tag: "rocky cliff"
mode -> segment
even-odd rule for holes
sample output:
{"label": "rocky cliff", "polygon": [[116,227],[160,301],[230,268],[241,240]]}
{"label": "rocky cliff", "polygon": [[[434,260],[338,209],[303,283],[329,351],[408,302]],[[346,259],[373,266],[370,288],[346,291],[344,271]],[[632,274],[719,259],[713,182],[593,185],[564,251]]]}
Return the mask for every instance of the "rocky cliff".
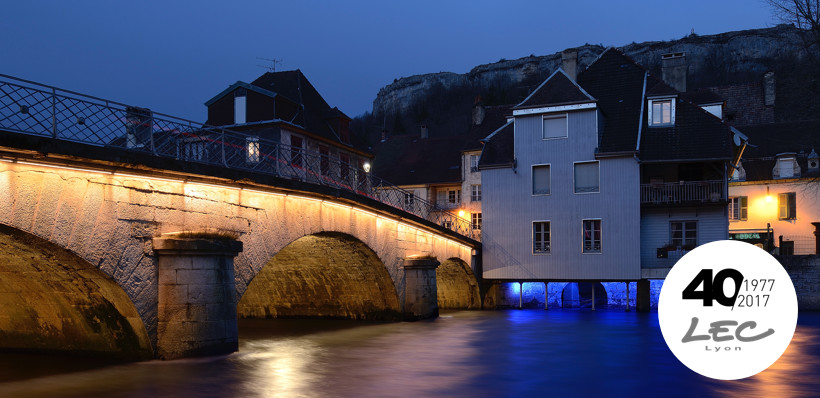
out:
{"label": "rocky cliff", "polygon": [[[561,65],[561,52],[548,55],[526,57],[477,66],[467,73],[461,74],[446,72],[403,77],[382,88],[373,103],[371,130],[384,128],[389,134],[415,131],[418,124],[430,127],[431,136],[439,134],[459,134],[445,132],[446,114],[464,113],[467,118],[472,103],[480,97],[485,105],[498,105],[518,102]],[[701,36],[693,34],[678,40],[634,43],[619,47],[625,53],[657,75],[661,77],[661,54],[684,51],[688,65],[688,87],[693,88],[734,83],[759,78],[768,70],[773,70],[778,64],[801,58],[804,51],[799,29],[790,25],[779,25],[772,28],[748,30]],[[592,63],[605,48],[597,45],[586,44],[577,48],[579,71]]]}

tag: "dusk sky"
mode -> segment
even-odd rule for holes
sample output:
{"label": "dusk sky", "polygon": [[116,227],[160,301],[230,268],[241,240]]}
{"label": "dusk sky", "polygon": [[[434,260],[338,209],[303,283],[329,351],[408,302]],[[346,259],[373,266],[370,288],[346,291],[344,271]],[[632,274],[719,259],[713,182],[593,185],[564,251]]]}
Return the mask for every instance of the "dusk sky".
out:
{"label": "dusk sky", "polygon": [[24,1],[5,1],[0,16],[0,73],[6,74],[202,122],[207,118],[203,103],[237,80],[250,82],[266,71],[258,65],[272,64],[256,57],[282,60],[276,70],[301,69],[328,102],[353,117],[371,109],[378,90],[399,77],[443,71],[463,73],[480,64],[534,55],[545,55],[587,43],[619,46],[634,42],[679,39],[693,31],[700,35],[774,26],[778,23],[763,0],[706,0],[671,2],[643,1],[587,1],[565,2],[533,1],[345,1],[186,1]]}

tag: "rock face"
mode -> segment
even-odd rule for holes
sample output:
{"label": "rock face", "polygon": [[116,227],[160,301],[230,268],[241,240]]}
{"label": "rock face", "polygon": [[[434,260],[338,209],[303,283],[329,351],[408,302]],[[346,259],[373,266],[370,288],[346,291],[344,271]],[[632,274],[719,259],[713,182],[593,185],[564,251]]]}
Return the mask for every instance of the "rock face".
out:
{"label": "rock face", "polygon": [[[778,60],[800,58],[803,52],[803,43],[798,29],[790,25],[779,25],[772,28],[738,31],[705,36],[690,35],[676,41],[658,41],[629,44],[619,48],[625,53],[660,77],[661,73],[661,54],[684,51],[689,67],[690,87],[715,85],[747,78],[751,76],[760,77]],[[524,88],[526,93],[557,69],[562,63],[561,52],[549,55],[527,57],[477,66],[465,74],[446,72],[403,77],[382,88],[373,103],[373,115],[407,115],[413,113],[415,106],[444,91],[465,89],[475,95],[486,94],[491,87]],[[578,53],[578,71],[582,70],[591,63],[606,49],[602,46],[586,44],[575,49]],[[500,97],[497,102],[505,102]]]}

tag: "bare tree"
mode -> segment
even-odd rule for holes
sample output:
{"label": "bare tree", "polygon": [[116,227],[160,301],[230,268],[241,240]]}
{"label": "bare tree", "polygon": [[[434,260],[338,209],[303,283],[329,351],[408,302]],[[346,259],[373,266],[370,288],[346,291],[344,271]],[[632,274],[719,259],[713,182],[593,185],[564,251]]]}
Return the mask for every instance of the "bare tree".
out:
{"label": "bare tree", "polygon": [[791,23],[805,32],[807,44],[807,47],[815,46],[820,47],[820,0],[766,0],[778,18],[785,23]]}

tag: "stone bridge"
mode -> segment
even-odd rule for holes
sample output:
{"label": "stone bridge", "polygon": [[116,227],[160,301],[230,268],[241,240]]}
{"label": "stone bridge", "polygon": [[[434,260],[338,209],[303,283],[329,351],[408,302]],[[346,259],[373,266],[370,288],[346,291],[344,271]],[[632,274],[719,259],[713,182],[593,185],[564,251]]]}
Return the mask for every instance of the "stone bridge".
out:
{"label": "stone bridge", "polygon": [[436,316],[439,308],[481,308],[477,280],[479,243],[423,219],[365,197],[311,184],[204,165],[193,165],[128,152],[0,131],[0,348],[66,351],[148,358],[168,358],[234,351],[237,343],[237,318],[318,317],[387,320],[415,319]]}

